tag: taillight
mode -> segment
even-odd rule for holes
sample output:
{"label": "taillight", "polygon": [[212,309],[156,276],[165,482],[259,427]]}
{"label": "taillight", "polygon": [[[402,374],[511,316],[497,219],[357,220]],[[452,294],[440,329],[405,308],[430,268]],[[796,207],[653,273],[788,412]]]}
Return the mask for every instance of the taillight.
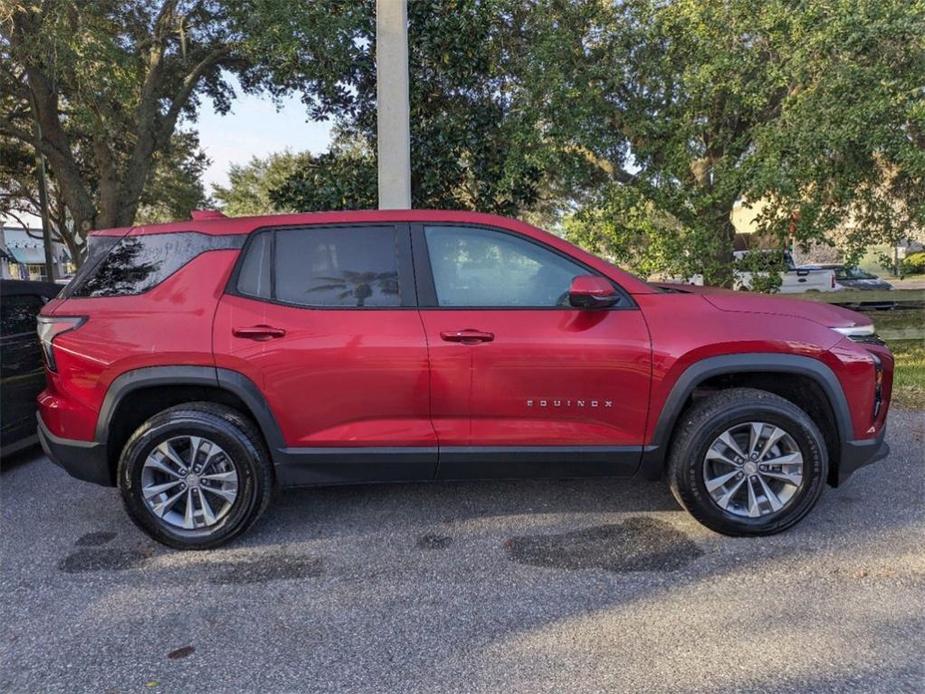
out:
{"label": "taillight", "polygon": [[830,277],[830,285],[831,289],[835,289],[836,283],[834,272]]}
{"label": "taillight", "polygon": [[37,332],[48,368],[52,371],[57,371],[52,345],[55,338],[61,334],[78,328],[87,320],[86,316],[41,316],[37,317]]}

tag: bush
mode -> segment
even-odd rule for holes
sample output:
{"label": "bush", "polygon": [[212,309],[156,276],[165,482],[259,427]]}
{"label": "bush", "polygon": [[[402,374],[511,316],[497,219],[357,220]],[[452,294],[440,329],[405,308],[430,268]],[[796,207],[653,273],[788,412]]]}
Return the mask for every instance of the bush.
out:
{"label": "bush", "polygon": [[925,251],[920,251],[909,254],[902,262],[904,274],[918,274],[925,273]]}

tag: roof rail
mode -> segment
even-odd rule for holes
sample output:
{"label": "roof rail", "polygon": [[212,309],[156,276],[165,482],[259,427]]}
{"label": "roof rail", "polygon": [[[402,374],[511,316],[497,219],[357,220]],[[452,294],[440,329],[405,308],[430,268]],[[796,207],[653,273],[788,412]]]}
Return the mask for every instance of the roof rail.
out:
{"label": "roof rail", "polygon": [[192,210],[190,214],[193,221],[197,221],[206,220],[228,218],[225,214],[218,210]]}

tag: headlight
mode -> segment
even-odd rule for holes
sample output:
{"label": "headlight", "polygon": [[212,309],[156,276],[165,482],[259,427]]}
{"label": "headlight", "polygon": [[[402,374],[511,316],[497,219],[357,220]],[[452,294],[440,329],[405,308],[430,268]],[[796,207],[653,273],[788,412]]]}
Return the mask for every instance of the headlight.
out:
{"label": "headlight", "polygon": [[866,325],[858,325],[847,327],[833,327],[832,329],[842,335],[855,342],[868,344],[885,345],[884,341],[876,334],[873,324]]}
{"label": "headlight", "polygon": [[871,323],[867,325],[858,325],[847,327],[837,327],[831,328],[835,331],[850,338],[857,337],[874,335],[874,327]]}

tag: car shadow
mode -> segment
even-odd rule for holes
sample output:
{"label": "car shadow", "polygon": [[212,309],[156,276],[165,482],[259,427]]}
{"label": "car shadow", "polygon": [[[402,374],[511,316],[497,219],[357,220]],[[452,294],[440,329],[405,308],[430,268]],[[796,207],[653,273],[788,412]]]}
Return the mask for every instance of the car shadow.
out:
{"label": "car shadow", "polygon": [[[280,490],[273,504],[274,533],[279,526],[294,528],[304,523],[321,524],[325,529],[324,534],[345,532],[353,534],[364,529],[374,532],[382,530],[384,525],[419,525],[426,522],[448,524],[493,518],[577,513],[600,514],[669,511],[682,511],[664,483],[634,479],[600,478],[602,479],[445,481],[394,484],[356,485]],[[263,535],[259,524],[249,535],[256,538]]]}
{"label": "car shadow", "polygon": [[45,456],[39,444],[35,443],[13,453],[3,455],[0,459],[0,472],[6,473],[20,466],[40,460]]}

